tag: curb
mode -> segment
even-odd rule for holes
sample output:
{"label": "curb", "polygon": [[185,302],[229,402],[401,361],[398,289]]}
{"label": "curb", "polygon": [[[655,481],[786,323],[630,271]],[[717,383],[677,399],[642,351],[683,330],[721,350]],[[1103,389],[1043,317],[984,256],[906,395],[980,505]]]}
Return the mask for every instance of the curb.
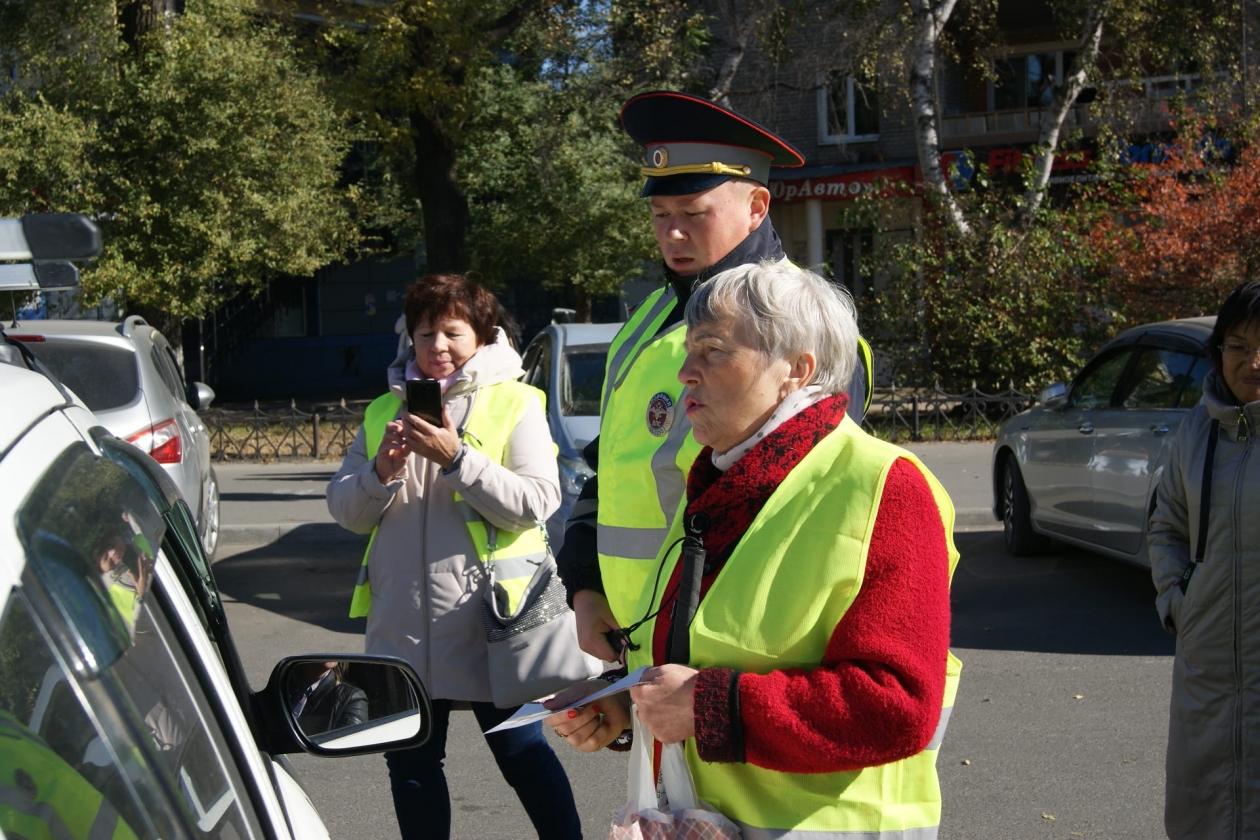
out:
{"label": "curb", "polygon": [[269,524],[223,526],[220,531],[219,543],[234,545],[268,545],[274,543],[307,544],[367,544],[367,536],[353,533],[334,523],[279,523]]}
{"label": "curb", "polygon": [[957,510],[955,516],[955,532],[966,531],[999,530],[1003,528],[1003,522],[995,519],[991,510],[987,509],[975,509]]}
{"label": "curb", "polygon": [[[268,545],[272,543],[362,545],[367,543],[367,536],[353,533],[334,523],[278,523],[268,524],[224,526],[220,532],[220,543],[232,545]],[[1001,529],[1001,525],[988,509],[956,510],[955,531],[972,531]]]}

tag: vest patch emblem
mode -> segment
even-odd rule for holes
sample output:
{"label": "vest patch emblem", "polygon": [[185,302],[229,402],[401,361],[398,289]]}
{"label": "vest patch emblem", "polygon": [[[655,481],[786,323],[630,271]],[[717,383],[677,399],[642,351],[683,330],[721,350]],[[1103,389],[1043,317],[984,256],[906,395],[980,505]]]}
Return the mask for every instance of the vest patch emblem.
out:
{"label": "vest patch emblem", "polygon": [[652,435],[659,437],[665,435],[672,425],[674,417],[674,401],[666,392],[659,392],[650,399],[646,414],[647,426]]}

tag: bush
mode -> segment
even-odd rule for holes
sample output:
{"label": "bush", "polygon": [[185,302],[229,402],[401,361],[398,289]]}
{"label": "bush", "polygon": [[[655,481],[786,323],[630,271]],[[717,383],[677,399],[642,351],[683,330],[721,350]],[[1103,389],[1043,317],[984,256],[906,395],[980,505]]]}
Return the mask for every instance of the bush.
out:
{"label": "bush", "polygon": [[[956,238],[927,211],[915,237],[878,246],[869,270],[888,279],[859,302],[863,329],[884,369],[896,383],[927,385],[937,382],[948,392],[961,392],[975,384],[988,392],[1010,387],[1034,392],[1052,381],[1066,381],[1101,343],[1112,335],[1121,317],[1107,302],[1109,275],[1090,248],[1089,233],[1104,208],[1088,195],[1073,208],[1043,208],[1027,227],[1014,224],[1008,203],[995,191],[966,197],[973,234]],[[869,214],[875,207],[871,206],[854,208],[850,214]]]}

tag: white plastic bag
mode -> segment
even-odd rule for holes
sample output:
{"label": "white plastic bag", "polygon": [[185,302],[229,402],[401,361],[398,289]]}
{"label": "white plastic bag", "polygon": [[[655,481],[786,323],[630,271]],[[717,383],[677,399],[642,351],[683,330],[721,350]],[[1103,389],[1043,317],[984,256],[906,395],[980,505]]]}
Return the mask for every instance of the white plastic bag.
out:
{"label": "white plastic bag", "polygon": [[629,763],[627,804],[619,811],[610,833],[610,840],[740,840],[740,830],[737,826],[697,797],[682,744],[662,745],[661,778],[664,802],[659,800],[653,772],[653,739],[638,717],[636,710],[632,709],[634,739]]}

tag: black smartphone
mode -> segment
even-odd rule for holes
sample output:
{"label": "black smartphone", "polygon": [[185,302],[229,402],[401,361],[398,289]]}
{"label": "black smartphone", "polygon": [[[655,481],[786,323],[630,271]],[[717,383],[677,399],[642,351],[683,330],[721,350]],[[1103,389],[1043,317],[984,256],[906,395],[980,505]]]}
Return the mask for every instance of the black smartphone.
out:
{"label": "black smartphone", "polygon": [[437,380],[406,380],[406,396],[407,408],[410,413],[418,416],[435,426],[442,427],[441,385]]}

